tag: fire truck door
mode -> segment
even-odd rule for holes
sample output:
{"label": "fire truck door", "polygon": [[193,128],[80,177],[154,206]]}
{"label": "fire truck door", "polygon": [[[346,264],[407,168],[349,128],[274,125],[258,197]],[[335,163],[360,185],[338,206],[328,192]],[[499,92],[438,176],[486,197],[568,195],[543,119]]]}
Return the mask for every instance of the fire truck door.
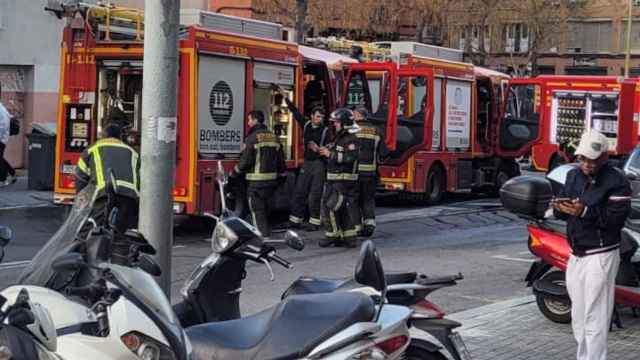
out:
{"label": "fire truck door", "polygon": [[354,107],[360,105],[366,106],[370,113],[370,121],[385,133],[385,140],[387,147],[391,150],[396,150],[396,128],[397,124],[396,120],[397,116],[397,69],[394,64],[388,63],[368,63],[366,64],[352,64],[348,65],[345,89],[341,104],[347,107]]}
{"label": "fire truck door", "polygon": [[527,154],[530,150],[532,145],[541,139],[540,124],[541,93],[539,83],[535,80],[520,80],[518,79],[509,81],[506,91],[506,99],[502,115],[497,128],[497,140],[496,153],[501,156],[506,157],[518,157]]}

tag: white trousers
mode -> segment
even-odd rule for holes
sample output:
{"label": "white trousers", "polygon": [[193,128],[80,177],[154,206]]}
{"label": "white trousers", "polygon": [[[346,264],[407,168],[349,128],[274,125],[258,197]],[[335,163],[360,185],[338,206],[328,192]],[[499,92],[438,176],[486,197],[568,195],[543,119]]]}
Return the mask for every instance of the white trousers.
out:
{"label": "white trousers", "polygon": [[607,360],[607,338],[614,306],[615,279],[619,267],[620,259],[619,248],[608,252],[581,257],[571,255],[568,264],[566,274],[566,285],[572,304],[571,312],[573,333],[577,343],[577,360]]}

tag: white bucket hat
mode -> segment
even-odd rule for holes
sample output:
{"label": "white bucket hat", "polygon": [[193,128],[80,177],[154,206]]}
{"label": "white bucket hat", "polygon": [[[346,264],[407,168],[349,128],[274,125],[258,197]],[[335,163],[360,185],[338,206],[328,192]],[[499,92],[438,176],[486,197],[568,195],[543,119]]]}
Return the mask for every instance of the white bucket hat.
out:
{"label": "white bucket hat", "polygon": [[587,130],[582,136],[578,147],[575,153],[577,155],[581,155],[591,160],[598,159],[602,154],[606,153],[609,149],[609,142],[606,136],[596,130]]}

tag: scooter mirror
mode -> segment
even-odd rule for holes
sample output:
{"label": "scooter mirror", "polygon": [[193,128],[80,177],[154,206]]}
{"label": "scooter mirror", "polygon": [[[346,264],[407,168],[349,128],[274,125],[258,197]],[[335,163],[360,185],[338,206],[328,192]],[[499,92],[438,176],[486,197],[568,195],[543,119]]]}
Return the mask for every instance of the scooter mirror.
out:
{"label": "scooter mirror", "polygon": [[4,226],[0,226],[0,247],[4,247],[8,245],[13,236],[12,231],[10,228]]}
{"label": "scooter mirror", "polygon": [[59,256],[53,261],[52,266],[53,270],[58,271],[74,271],[87,266],[82,254],[73,252]]}
{"label": "scooter mirror", "polygon": [[285,234],[284,238],[286,243],[289,247],[298,251],[302,251],[305,247],[305,243],[303,239],[299,236],[299,234],[294,231],[290,230],[288,230]]}
{"label": "scooter mirror", "polygon": [[151,275],[156,277],[161,275],[162,271],[160,267],[151,256],[144,254],[139,257],[139,265],[138,263],[139,268]]}
{"label": "scooter mirror", "polygon": [[385,290],[387,285],[384,271],[377,251],[374,244],[371,240],[367,240],[362,244],[359,258],[355,272],[355,280],[360,284],[371,287],[379,291]]}

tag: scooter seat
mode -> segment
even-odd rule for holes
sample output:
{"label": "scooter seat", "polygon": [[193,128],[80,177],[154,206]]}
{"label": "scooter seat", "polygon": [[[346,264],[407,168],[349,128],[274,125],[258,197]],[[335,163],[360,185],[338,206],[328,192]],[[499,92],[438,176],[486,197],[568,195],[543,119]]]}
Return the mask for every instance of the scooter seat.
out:
{"label": "scooter seat", "polygon": [[[345,291],[361,286],[352,279],[333,279],[306,277],[300,277],[284,292],[281,298],[283,299],[293,295],[309,294],[330,293],[340,290]],[[409,272],[407,273],[393,273],[385,274],[387,285],[413,283],[417,277],[417,272]]]}
{"label": "scooter seat", "polygon": [[299,295],[289,297],[277,305],[254,315],[242,319],[199,325],[188,328],[186,332],[193,347],[193,360],[230,359],[239,360],[296,359],[304,357],[324,341],[353,324],[373,320],[375,307],[371,299],[362,293],[346,293]]}
{"label": "scooter seat", "polygon": [[543,224],[547,228],[557,233],[561,234],[566,235],[567,232],[566,227],[566,222],[561,220],[551,219],[546,219]]}

